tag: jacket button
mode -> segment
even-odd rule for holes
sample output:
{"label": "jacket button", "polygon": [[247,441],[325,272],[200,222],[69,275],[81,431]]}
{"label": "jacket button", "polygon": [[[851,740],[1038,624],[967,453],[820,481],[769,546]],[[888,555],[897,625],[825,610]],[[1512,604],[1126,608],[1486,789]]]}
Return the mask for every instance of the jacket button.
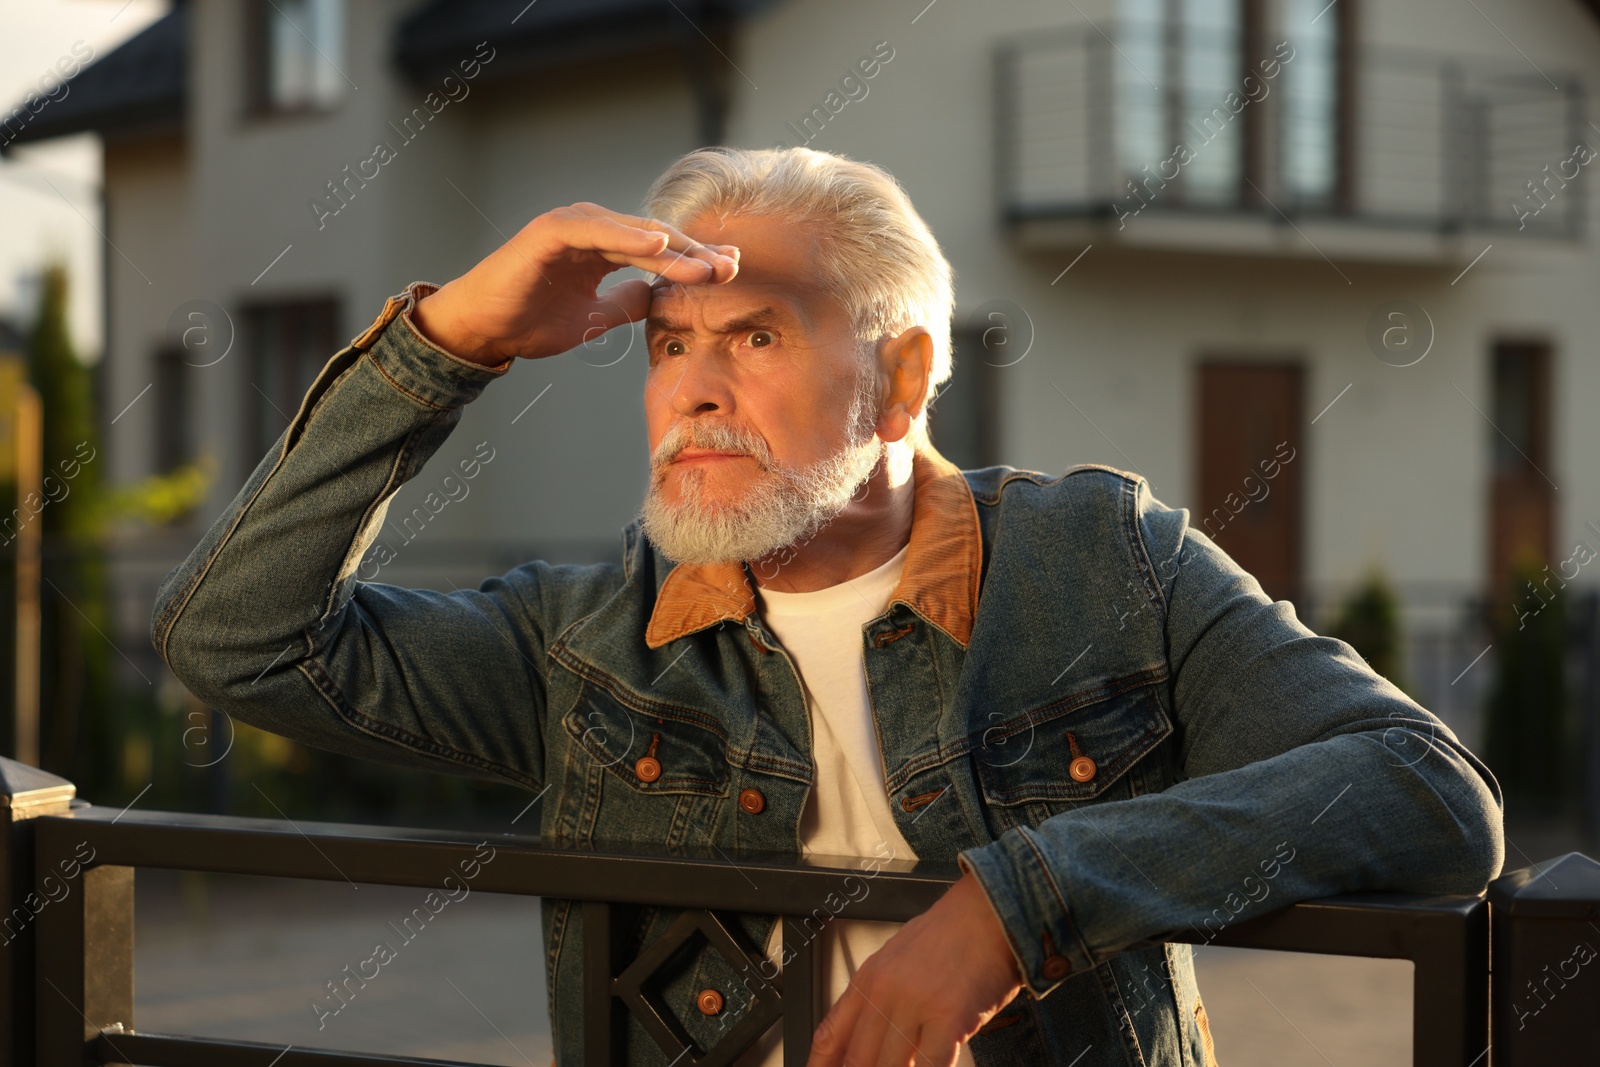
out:
{"label": "jacket button", "polygon": [[750,814],[758,814],[764,810],[765,802],[764,796],[759,790],[752,788],[746,788],[739,793],[739,804],[744,811]]}
{"label": "jacket button", "polygon": [[642,782],[653,782],[661,776],[661,765],[655,757],[645,756],[637,760],[634,766],[636,775]]}
{"label": "jacket button", "polygon": [[1087,782],[1093,779],[1097,772],[1097,765],[1093,759],[1087,756],[1079,756],[1072,760],[1069,766],[1070,777],[1079,782]]}
{"label": "jacket button", "polygon": [[723,998],[717,990],[708,988],[699,993],[696,1002],[699,1009],[702,1013],[709,1016],[718,1014],[723,1008]]}
{"label": "jacket button", "polygon": [[1043,959],[1041,965],[1041,975],[1049,981],[1055,981],[1064,977],[1070,972],[1071,966],[1070,962],[1065,956],[1058,954],[1052,954]]}

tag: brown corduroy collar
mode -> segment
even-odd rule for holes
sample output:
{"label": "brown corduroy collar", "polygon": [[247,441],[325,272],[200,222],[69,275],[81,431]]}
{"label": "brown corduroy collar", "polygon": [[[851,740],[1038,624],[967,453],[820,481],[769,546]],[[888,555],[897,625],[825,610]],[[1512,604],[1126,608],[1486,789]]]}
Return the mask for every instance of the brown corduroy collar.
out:
{"label": "brown corduroy collar", "polygon": [[[957,467],[926,443],[912,455],[913,514],[904,571],[890,601],[902,601],[965,648],[969,643],[978,600],[982,547],[975,502],[966,481]],[[745,621],[757,603],[746,566],[738,561],[678,566],[669,573],[659,591],[645,634],[648,647],[655,649],[722,620]]]}

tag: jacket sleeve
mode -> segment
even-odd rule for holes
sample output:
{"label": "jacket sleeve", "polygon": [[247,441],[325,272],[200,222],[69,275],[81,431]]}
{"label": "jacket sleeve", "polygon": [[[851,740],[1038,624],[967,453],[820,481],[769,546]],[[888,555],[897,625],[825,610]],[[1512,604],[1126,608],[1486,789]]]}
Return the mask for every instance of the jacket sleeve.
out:
{"label": "jacket sleeve", "polygon": [[389,500],[444,443],[460,419],[462,408],[511,365],[484,369],[432,346],[410,323],[409,308],[431,288],[419,283],[389,302],[371,328],[327,362],[283,435],[187,559],[164,578],[152,612],[152,641],[169,668],[198,698],[244,722],[315,747],[390,762],[538,787],[543,777],[545,584],[552,568],[532,563],[474,589],[447,594],[357,582],[359,564],[384,523]]}
{"label": "jacket sleeve", "polygon": [[1007,933],[1031,993],[1041,997],[1062,980],[1134,945],[1182,930],[1209,939],[1227,925],[1301,900],[1350,892],[1478,893],[1499,871],[1503,857],[1501,790],[1488,770],[1441,721],[1376,673],[1345,642],[1311,633],[1288,605],[1268,599],[1257,582],[1188,521],[1188,513],[1155,503],[1140,480],[1133,524],[1143,543],[1133,546],[1155,577],[1164,626],[1181,765],[1179,781],[1164,791],[1066,811],[961,854],[959,863],[977,876]]}

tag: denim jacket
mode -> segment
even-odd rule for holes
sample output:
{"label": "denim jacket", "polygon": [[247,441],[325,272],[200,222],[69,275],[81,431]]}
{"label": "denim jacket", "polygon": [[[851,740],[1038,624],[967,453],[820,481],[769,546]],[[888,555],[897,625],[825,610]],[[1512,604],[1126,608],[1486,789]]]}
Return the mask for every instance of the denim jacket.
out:
{"label": "denim jacket", "polygon": [[[1371,670],[1347,644],[1314,634],[1138,476],[1094,464],[1051,475],[1001,466],[962,472],[928,446],[915,455],[913,518],[903,576],[887,611],[862,627],[862,649],[888,795],[899,828],[920,859],[957,863],[975,875],[1000,919],[1026,988],[969,1043],[976,1063],[1203,1067],[1215,1061],[1188,945],[1163,943],[1162,934],[1210,931],[1302,899],[1359,890],[1478,893],[1502,864],[1501,794],[1489,770],[1435,717]],[[327,362],[286,431],[189,557],[166,577],[153,608],[152,642],[195,696],[243,721],[323,749],[547,790],[539,830],[549,843],[799,852],[799,819],[814,775],[806,701],[794,664],[761,620],[747,565],[674,566],[630,524],[620,562],[575,566],[535,561],[451,595],[357,580],[392,496],[446,441],[466,404],[509,368],[472,365],[430,344],[412,325],[408,308],[430,289],[420,282],[390,300],[370,328]],[[552,1033],[559,1063],[581,1062],[582,910],[568,900],[542,901]],[[665,972],[660,1000],[702,1048],[715,1043],[728,1021],[696,1010],[696,994],[714,987],[735,1007],[749,979],[703,944]],[[669,1059],[632,1019],[626,1034],[627,1063],[667,1065]],[[636,945],[658,935],[678,912],[639,907],[630,921]],[[750,946],[765,944],[775,916],[737,915]]]}

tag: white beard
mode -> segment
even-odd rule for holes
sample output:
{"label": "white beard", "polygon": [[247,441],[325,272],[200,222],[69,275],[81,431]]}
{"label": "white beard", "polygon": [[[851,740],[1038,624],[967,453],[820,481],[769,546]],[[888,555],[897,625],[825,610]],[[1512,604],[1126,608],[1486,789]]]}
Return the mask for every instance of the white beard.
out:
{"label": "white beard", "polygon": [[[684,565],[757,560],[811,538],[840,514],[874,470],[887,448],[875,435],[876,397],[871,370],[865,364],[847,414],[850,438],[841,450],[802,469],[775,464],[764,439],[718,422],[685,421],[676,423],[653,452],[651,483],[639,512],[644,534],[666,557]],[[675,505],[664,501],[661,490],[670,459],[685,447],[742,452],[753,456],[763,476],[732,505],[710,505],[702,499],[706,471],[694,468],[680,472],[680,499]]]}

